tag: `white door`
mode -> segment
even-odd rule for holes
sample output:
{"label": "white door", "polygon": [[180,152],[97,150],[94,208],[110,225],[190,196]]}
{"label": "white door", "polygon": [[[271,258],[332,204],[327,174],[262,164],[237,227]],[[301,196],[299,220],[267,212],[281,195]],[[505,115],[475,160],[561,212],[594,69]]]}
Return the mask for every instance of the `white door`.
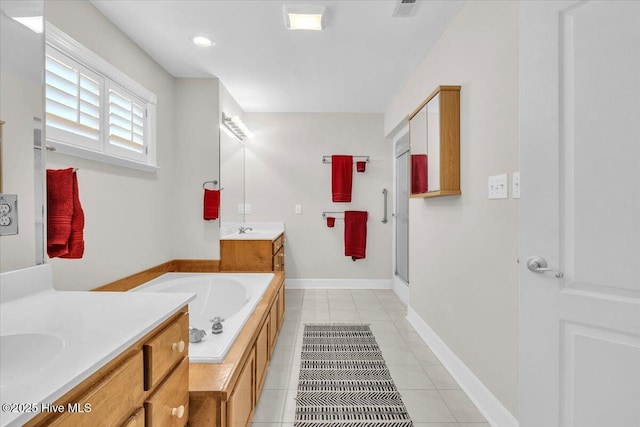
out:
{"label": "white door", "polygon": [[[640,1],[520,2],[520,157],[522,197],[520,201],[520,397],[519,418],[521,427],[640,427]],[[527,267],[527,259],[537,255],[565,274],[558,279],[554,272],[531,272]]]}

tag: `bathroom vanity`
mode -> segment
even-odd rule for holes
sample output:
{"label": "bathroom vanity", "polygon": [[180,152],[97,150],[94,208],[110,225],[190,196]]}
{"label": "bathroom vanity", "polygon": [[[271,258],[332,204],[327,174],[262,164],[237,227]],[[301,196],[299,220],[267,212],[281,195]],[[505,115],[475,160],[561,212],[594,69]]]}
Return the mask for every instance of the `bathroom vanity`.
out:
{"label": "bathroom vanity", "polygon": [[278,225],[270,225],[264,226],[260,224],[246,224],[247,230],[241,233],[233,226],[231,232],[222,230],[220,242],[220,271],[250,271],[254,272],[277,271],[285,271],[284,224],[274,223]]}
{"label": "bathroom vanity", "polygon": [[2,304],[0,330],[2,337],[2,404],[1,425],[54,426],[138,426],[184,426],[188,419],[189,364],[188,359],[188,305],[194,294],[138,294],[111,292],[64,292],[52,290],[50,265],[27,268],[30,278],[16,279],[13,272],[2,274]]}

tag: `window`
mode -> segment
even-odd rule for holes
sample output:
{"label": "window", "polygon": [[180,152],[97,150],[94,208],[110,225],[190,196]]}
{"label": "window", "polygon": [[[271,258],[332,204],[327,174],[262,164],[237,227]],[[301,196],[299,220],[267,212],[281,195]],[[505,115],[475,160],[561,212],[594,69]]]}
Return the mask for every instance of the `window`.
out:
{"label": "window", "polygon": [[156,96],[102,59],[47,22],[46,71],[46,122],[47,140],[57,150],[66,154],[149,171],[155,170],[155,112]]}

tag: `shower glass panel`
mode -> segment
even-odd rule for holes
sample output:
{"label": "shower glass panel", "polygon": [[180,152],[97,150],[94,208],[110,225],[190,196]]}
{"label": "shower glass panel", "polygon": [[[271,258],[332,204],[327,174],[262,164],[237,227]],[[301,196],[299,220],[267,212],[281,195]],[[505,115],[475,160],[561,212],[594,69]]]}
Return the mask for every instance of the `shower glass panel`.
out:
{"label": "shower glass panel", "polygon": [[406,133],[398,142],[396,146],[396,193],[395,233],[396,239],[395,264],[396,268],[395,272],[396,276],[408,285],[409,283],[409,179],[410,157],[408,139],[410,134]]}

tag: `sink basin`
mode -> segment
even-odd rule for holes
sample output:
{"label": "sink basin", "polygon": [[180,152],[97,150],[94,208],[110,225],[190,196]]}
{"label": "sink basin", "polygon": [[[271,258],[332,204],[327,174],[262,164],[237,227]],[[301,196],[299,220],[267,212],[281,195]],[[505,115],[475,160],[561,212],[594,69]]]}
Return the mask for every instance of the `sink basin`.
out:
{"label": "sink basin", "polygon": [[62,351],[64,347],[64,341],[60,338],[54,335],[35,333],[26,333],[22,334],[17,334],[0,336],[0,387],[5,387],[12,384],[21,382],[44,370]]}
{"label": "sink basin", "polygon": [[250,230],[243,233],[236,232],[222,237],[222,239],[233,240],[271,240],[275,238],[282,233],[282,230],[263,230],[260,229],[256,230]]}

